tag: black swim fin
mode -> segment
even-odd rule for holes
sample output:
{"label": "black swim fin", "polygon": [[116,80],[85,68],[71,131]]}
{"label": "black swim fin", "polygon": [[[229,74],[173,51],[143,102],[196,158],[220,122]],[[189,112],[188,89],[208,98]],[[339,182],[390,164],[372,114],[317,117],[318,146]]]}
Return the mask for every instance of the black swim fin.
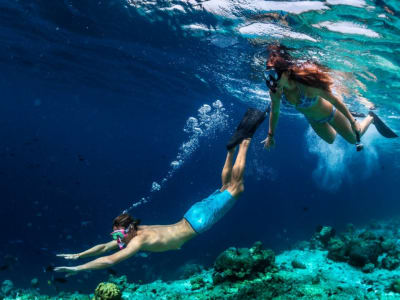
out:
{"label": "black swim fin", "polygon": [[369,115],[373,117],[373,123],[375,126],[378,132],[383,136],[387,138],[395,138],[399,136],[389,128],[374,112],[370,111],[369,114]]}
{"label": "black swim fin", "polygon": [[230,150],[240,144],[244,139],[248,138],[252,138],[259,125],[263,122],[266,117],[266,111],[261,111],[257,109],[253,108],[248,108],[244,116],[238,126],[235,132],[227,144],[227,149]]}

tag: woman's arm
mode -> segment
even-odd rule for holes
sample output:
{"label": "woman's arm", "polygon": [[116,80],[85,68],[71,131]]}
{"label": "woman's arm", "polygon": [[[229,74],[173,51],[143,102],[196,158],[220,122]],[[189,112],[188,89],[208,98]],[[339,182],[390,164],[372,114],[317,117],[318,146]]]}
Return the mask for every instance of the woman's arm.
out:
{"label": "woman's arm", "polygon": [[268,135],[274,136],[275,130],[278,122],[280,110],[280,105],[281,93],[277,92],[275,94],[271,93],[270,92],[271,98],[271,111],[269,121],[269,126]]}
{"label": "woman's arm", "polygon": [[264,147],[267,149],[271,148],[274,144],[275,142],[274,140],[274,136],[278,121],[279,117],[280,109],[280,105],[281,93],[279,92],[274,93],[270,92],[271,102],[271,108],[269,120],[269,126],[267,138],[263,141],[261,142],[264,142]]}
{"label": "woman's arm", "polygon": [[319,95],[320,96],[328,101],[338,109],[349,121],[352,125],[355,124],[356,120],[352,115],[351,113],[344,102],[342,101],[341,97],[335,95],[330,91],[320,90]]}
{"label": "woman's arm", "polygon": [[97,245],[83,252],[76,254],[58,254],[57,256],[66,258],[67,259],[75,259],[88,257],[95,256],[103,254],[107,252],[118,248],[118,245],[116,241],[112,241],[107,243]]}

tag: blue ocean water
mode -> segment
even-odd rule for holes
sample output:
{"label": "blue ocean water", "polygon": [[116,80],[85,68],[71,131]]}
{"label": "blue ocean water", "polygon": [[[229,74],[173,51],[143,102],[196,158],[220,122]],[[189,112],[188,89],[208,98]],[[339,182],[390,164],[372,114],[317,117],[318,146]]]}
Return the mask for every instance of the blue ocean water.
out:
{"label": "blue ocean water", "polygon": [[[10,279],[19,287],[29,287],[32,278],[37,277],[42,291],[51,293],[58,290],[91,292],[96,284],[109,276],[106,270],[73,276],[64,284],[52,282],[55,274],[43,271],[49,265],[66,265],[65,261],[55,257],[56,253],[75,253],[108,240],[113,218],[127,208],[145,224],[167,224],[179,221],[188,208],[220,186],[220,174],[226,154],[225,144],[248,106],[264,108],[270,100],[262,79],[268,43],[280,42],[292,49],[296,57],[315,60],[335,70],[337,87],[346,91],[345,103],[352,109],[366,113],[372,102],[377,108],[377,112],[395,131],[400,132],[399,60],[400,44],[399,38],[400,6],[396,0],[259,1],[71,1],[37,1],[33,2],[2,0],[0,4],[0,87],[2,94],[0,105],[0,187],[1,197],[0,224],[2,235],[0,255],[0,281]],[[210,265],[218,254],[229,246],[248,246],[258,240],[276,251],[292,247],[296,241],[309,238],[318,224],[329,224],[340,230],[348,223],[362,224],[376,218],[395,216],[400,208],[397,192],[400,181],[399,141],[383,139],[372,126],[363,139],[365,150],[359,153],[339,137],[332,146],[317,139],[305,119],[290,107],[283,107],[276,136],[276,148],[269,153],[260,144],[267,134],[267,121],[255,135],[249,154],[245,180],[245,192],[233,209],[211,230],[186,244],[181,250],[137,256],[115,267],[117,274],[126,274],[130,280],[174,279],[174,271],[188,261]]]}

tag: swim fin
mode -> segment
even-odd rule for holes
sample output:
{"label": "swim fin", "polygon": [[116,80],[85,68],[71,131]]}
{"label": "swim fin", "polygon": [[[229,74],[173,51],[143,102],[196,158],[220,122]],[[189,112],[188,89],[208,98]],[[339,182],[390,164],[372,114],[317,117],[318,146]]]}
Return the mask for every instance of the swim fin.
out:
{"label": "swim fin", "polygon": [[373,117],[373,123],[375,126],[378,132],[383,136],[387,138],[395,138],[399,136],[389,128],[374,112],[370,111],[369,114],[369,115]]}
{"label": "swim fin", "polygon": [[252,138],[259,125],[263,122],[266,117],[266,111],[261,111],[257,109],[253,108],[248,108],[244,116],[238,126],[235,132],[229,141],[226,146],[228,150],[230,150],[240,144],[244,139],[248,138]]}

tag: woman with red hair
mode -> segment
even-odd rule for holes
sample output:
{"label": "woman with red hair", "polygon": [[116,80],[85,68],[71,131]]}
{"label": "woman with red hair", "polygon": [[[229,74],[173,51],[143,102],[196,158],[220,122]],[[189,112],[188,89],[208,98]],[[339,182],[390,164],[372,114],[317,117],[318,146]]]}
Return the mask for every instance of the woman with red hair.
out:
{"label": "woman with red hair", "polygon": [[[281,100],[295,106],[296,109],[304,115],[317,135],[331,145],[334,141],[338,132],[346,141],[352,144],[359,144],[360,137],[365,133],[371,123],[375,124],[379,132],[384,135],[391,131],[374,113],[370,111],[368,116],[361,122],[357,121],[339,96],[332,93],[331,87],[334,82],[328,73],[328,69],[314,62],[296,62],[288,52],[286,47],[279,45],[273,45],[268,48],[270,54],[266,64],[266,70],[264,74],[267,86],[270,90],[271,104],[271,110],[269,122],[269,129],[267,138],[263,141],[266,149],[270,149],[275,144],[274,135],[278,120]],[[361,144],[356,150],[362,150]],[[394,136],[386,136],[389,137],[397,137],[392,131]]]}

